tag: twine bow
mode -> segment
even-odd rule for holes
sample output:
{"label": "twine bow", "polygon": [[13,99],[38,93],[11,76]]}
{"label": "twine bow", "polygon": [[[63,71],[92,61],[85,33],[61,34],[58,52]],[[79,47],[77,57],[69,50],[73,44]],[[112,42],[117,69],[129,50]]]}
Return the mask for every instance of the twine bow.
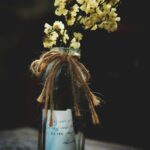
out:
{"label": "twine bow", "polygon": [[78,83],[76,82],[80,83],[81,88],[83,88],[84,92],[89,104],[89,108],[91,112],[93,124],[99,124],[99,119],[94,107],[100,104],[100,98],[99,98],[92,93],[88,85],[88,80],[89,82],[90,75],[88,71],[83,64],[79,62],[79,58],[76,56],[67,52],[63,52],[59,50],[60,49],[54,50],[53,49],[49,51],[44,53],[40,58],[40,59],[33,61],[30,67],[32,73],[39,77],[44,73],[47,67],[51,62],[52,64],[52,68],[50,69],[46,78],[44,86],[40,95],[37,100],[37,101],[41,103],[45,103],[45,116],[47,119],[48,111],[49,107],[51,112],[50,115],[50,126],[52,126],[53,120],[53,112],[54,108],[53,95],[54,83],[56,75],[62,63],[68,63],[71,80],[72,93],[74,110],[76,116],[81,116],[80,110],[76,99],[75,89],[75,85]]}

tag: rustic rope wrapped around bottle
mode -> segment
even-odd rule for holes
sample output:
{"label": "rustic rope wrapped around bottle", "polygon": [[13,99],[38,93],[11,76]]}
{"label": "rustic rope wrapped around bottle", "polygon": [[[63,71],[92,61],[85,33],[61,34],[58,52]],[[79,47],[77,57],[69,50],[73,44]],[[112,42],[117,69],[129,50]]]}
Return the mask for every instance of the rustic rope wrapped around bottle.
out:
{"label": "rustic rope wrapped around bottle", "polygon": [[30,67],[32,73],[38,77],[42,76],[46,69],[49,64],[52,63],[52,68],[50,69],[46,78],[44,86],[40,95],[37,100],[37,101],[41,103],[45,103],[45,117],[47,118],[48,111],[49,107],[51,111],[50,120],[50,126],[52,126],[53,120],[53,112],[54,108],[53,95],[54,83],[56,75],[58,71],[63,63],[68,63],[69,67],[69,71],[71,76],[71,84],[72,88],[73,104],[76,117],[77,116],[81,116],[80,110],[76,99],[75,88],[75,84],[80,83],[81,87],[82,89],[83,87],[84,92],[89,104],[89,108],[91,112],[93,124],[99,124],[99,119],[94,107],[100,104],[100,98],[99,98],[92,93],[88,85],[88,80],[89,82],[90,75],[88,71],[83,64],[79,62],[79,57],[75,55],[68,52],[60,51],[60,50],[56,48],[44,53],[40,58],[40,59],[33,61]]}

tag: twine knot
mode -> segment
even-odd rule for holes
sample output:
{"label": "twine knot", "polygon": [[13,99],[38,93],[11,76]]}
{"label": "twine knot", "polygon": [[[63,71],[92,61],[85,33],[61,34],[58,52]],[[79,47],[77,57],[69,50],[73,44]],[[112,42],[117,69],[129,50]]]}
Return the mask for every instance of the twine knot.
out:
{"label": "twine knot", "polygon": [[38,77],[42,76],[46,69],[49,64],[52,64],[52,66],[50,70],[49,70],[45,80],[44,86],[40,95],[37,100],[38,102],[46,104],[45,105],[44,111],[45,109],[45,118],[47,119],[48,110],[49,108],[51,112],[50,115],[50,126],[52,126],[53,120],[53,116],[54,104],[53,97],[54,83],[56,75],[58,71],[63,63],[68,63],[70,76],[71,76],[71,86],[72,90],[73,104],[76,117],[77,116],[81,116],[80,110],[76,99],[76,96],[75,91],[76,93],[75,87],[77,83],[80,83],[80,85],[84,92],[86,97],[89,104],[89,108],[91,112],[93,124],[99,124],[99,119],[94,107],[100,104],[100,98],[93,94],[88,85],[88,82],[90,78],[90,75],[88,71],[83,64],[79,62],[79,55],[76,55],[76,53],[72,53],[68,51],[66,52],[62,51],[61,52],[59,48],[54,48],[49,51],[42,54],[40,58],[37,60],[33,61],[30,67],[31,70],[34,75]]}

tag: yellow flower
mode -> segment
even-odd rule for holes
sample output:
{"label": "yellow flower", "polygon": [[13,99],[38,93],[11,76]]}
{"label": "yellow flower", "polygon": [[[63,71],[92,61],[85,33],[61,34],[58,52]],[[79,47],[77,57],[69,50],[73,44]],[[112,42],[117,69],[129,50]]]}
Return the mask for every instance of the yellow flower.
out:
{"label": "yellow flower", "polygon": [[59,36],[57,32],[53,31],[50,33],[49,39],[52,41],[56,41]]}
{"label": "yellow flower", "polygon": [[104,3],[103,6],[104,11],[106,14],[110,12],[111,6],[112,5]]}
{"label": "yellow flower", "polygon": [[77,18],[76,17],[76,16],[79,11],[79,6],[76,4],[74,4],[71,8],[66,17],[66,21],[68,26],[72,26],[75,22]]}
{"label": "yellow flower", "polygon": [[80,4],[82,4],[86,1],[84,0],[78,0],[76,1]]}
{"label": "yellow flower", "polygon": [[71,16],[75,17],[77,14],[78,11],[79,13],[79,7],[76,3],[75,6],[74,4],[70,12]]}
{"label": "yellow flower", "polygon": [[64,16],[68,13],[68,9],[67,11],[66,6],[67,0],[55,0],[54,5],[56,7],[55,14],[59,16],[64,15]]}
{"label": "yellow flower", "polygon": [[49,34],[47,35],[46,36],[43,42],[43,46],[46,48],[50,48],[54,46],[55,44],[56,46],[58,36],[59,36],[57,32],[53,31]]}
{"label": "yellow flower", "polygon": [[86,13],[86,14],[93,13],[98,6],[99,4],[100,3],[96,0],[87,0],[81,5],[80,9]]}
{"label": "yellow flower", "polygon": [[99,7],[97,9],[96,7],[96,12],[98,15],[100,19],[103,15],[103,13]]}
{"label": "yellow flower", "polygon": [[64,30],[64,28],[65,28],[63,23],[61,22],[63,21],[55,21],[53,25],[53,29],[56,30]]}
{"label": "yellow flower", "polygon": [[66,3],[67,0],[55,0],[54,5],[55,7],[59,6],[57,7],[64,5],[65,7]]}
{"label": "yellow flower", "polygon": [[109,21],[108,22],[106,21],[104,22],[102,22],[99,26],[99,28],[107,30],[109,32],[113,32],[117,30],[118,26],[117,22],[113,22]]}
{"label": "yellow flower", "polygon": [[121,18],[120,17],[116,17],[115,21],[119,22],[120,20],[121,22]]}
{"label": "yellow flower", "polygon": [[80,48],[80,42],[76,41],[76,39],[74,37],[71,42],[70,47],[71,48],[77,49]]}
{"label": "yellow flower", "polygon": [[75,12],[78,12],[79,10],[79,6],[76,4],[74,4],[72,8]]}
{"label": "yellow flower", "polygon": [[93,27],[96,23],[100,21],[100,18],[98,14],[96,13],[91,14],[89,17],[85,17],[80,20],[80,23],[83,24],[84,28],[85,29],[89,29]]}
{"label": "yellow flower", "polygon": [[92,30],[94,30],[95,31],[98,27],[96,23],[91,29]]}
{"label": "yellow flower", "polygon": [[45,26],[44,33],[47,34],[50,32],[51,32],[52,28],[52,26],[47,23],[45,23],[44,28]]}
{"label": "yellow flower", "polygon": [[79,33],[75,32],[73,34],[75,39],[78,41],[81,41],[83,37],[83,35],[82,34],[78,32]]}
{"label": "yellow flower", "polygon": [[65,15],[63,16],[67,15],[68,11],[68,10],[61,6],[62,7],[58,7],[55,11],[55,14],[58,16]]}
{"label": "yellow flower", "polygon": [[54,46],[55,44],[56,46],[56,41],[45,41],[47,42],[43,42],[43,46],[46,48],[50,48]]}
{"label": "yellow flower", "polygon": [[71,18],[67,18],[66,21],[68,26],[72,26],[74,23],[76,19],[75,17],[71,16],[69,17]]}

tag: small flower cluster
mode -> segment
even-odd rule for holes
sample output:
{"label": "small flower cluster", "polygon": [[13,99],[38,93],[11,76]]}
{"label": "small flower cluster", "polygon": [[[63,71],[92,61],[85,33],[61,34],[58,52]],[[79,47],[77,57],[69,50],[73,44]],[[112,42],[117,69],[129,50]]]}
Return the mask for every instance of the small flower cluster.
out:
{"label": "small flower cluster", "polygon": [[73,34],[74,36],[72,40],[71,41],[70,47],[76,49],[80,48],[80,41],[82,40],[83,36],[82,34],[78,32],[79,33],[75,32]]}
{"label": "small flower cluster", "polygon": [[55,0],[54,7],[55,5],[56,9],[55,14],[58,16],[65,16],[66,21],[68,26],[71,26],[75,23],[77,14],[79,12],[79,8],[78,4],[73,2],[73,5],[72,3],[71,5],[72,1],[70,0]]}
{"label": "small flower cluster", "polygon": [[97,28],[108,30],[106,31],[112,32],[116,30],[117,28],[117,22],[121,21],[120,20],[120,16],[119,18],[116,12],[116,7],[119,1],[120,0],[73,0],[75,1],[69,0],[55,0],[55,5],[56,9],[55,14],[59,16],[64,16],[68,26],[73,26],[75,22],[78,22],[78,24],[81,24],[84,29],[89,29],[94,30],[99,29]]}
{"label": "small flower cluster", "polygon": [[55,10],[55,14],[59,16],[64,15],[64,16],[67,15],[68,11],[66,8],[66,6],[67,0],[55,0],[54,5],[54,6],[58,8]]}
{"label": "small flower cluster", "polygon": [[[67,34],[67,30],[65,28],[64,24],[60,21],[55,21],[52,26],[47,23],[46,22],[44,31],[45,35],[46,35],[44,39],[43,44],[45,48],[51,48],[56,45],[58,44],[58,42],[65,45],[68,44],[69,40],[69,35]],[[83,35],[80,33],[74,32],[73,35],[73,37],[70,43],[70,46],[68,47],[76,49],[80,48],[80,42],[82,39]]]}
{"label": "small flower cluster", "polygon": [[87,5],[83,4],[81,8],[86,14],[83,18],[83,16],[78,16],[80,17],[79,20],[82,25],[83,25],[84,29],[89,29],[94,30],[98,29],[98,28],[107,30],[108,32],[112,32],[116,30],[117,30],[118,25],[117,21],[118,23],[120,20],[120,18],[116,12],[116,8],[112,7],[114,6],[113,4],[115,3],[111,3],[111,0],[109,3],[105,3],[101,4],[101,8],[97,3],[93,3],[88,7],[87,8],[88,4]]}
{"label": "small flower cluster", "polygon": [[120,17],[118,17],[117,10],[116,8],[120,0],[55,0],[54,5],[56,7],[55,14],[58,16],[63,16],[65,20],[66,27],[66,29],[64,24],[60,21],[55,21],[52,27],[51,25],[50,25],[46,23],[45,25],[45,29],[44,31],[46,35],[43,43],[45,48],[50,48],[58,44],[59,43],[61,43],[61,45],[77,49],[80,48],[80,41],[82,40],[83,36],[82,34],[78,32],[73,32],[72,34],[71,30],[68,30],[67,27],[71,29],[77,25],[81,26],[84,30],[92,30],[103,29],[109,32],[115,32],[113,31],[117,30],[119,20],[120,22]]}

